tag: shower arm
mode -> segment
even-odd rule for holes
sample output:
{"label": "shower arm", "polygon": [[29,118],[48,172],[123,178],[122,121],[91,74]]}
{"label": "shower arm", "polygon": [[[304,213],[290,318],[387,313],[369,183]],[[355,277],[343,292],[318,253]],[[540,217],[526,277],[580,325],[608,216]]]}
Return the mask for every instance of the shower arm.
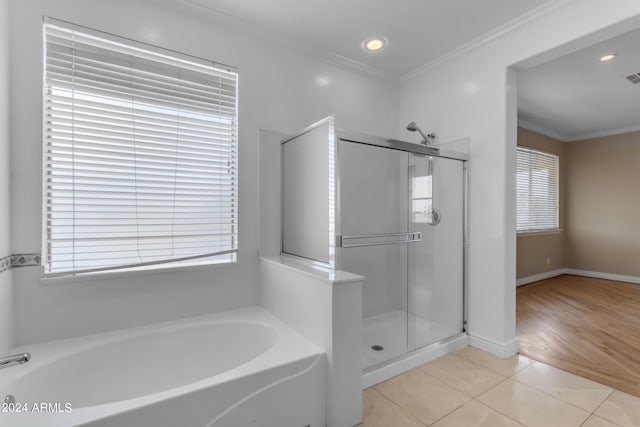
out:
{"label": "shower arm", "polygon": [[424,140],[420,143],[427,146],[431,146],[436,137],[436,133],[432,132],[428,134],[426,134],[417,126],[415,122],[412,122],[407,125],[406,129],[412,132],[413,132],[417,131],[421,135],[423,139]]}

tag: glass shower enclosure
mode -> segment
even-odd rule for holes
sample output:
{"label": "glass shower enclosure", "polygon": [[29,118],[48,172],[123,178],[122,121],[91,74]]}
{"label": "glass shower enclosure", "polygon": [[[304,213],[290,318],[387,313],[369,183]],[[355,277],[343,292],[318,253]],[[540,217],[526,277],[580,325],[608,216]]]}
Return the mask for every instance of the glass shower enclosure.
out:
{"label": "glass shower enclosure", "polygon": [[283,253],[308,259],[324,267],[343,270],[364,276],[363,307],[362,365],[364,370],[372,369],[422,348],[456,336],[465,331],[465,294],[466,170],[467,155],[417,144],[336,130],[333,118],[329,117],[295,136],[283,140]]}

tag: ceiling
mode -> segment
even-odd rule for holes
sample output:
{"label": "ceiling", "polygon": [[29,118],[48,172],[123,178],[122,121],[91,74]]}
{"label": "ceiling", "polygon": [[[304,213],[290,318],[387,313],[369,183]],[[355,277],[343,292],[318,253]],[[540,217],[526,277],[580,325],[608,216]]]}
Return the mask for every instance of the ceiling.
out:
{"label": "ceiling", "polygon": [[[358,64],[393,78],[397,78],[507,23],[550,1],[548,0],[395,0],[391,1],[369,0],[325,0],[321,1],[297,0],[180,0],[199,14],[204,10],[221,17],[225,17],[248,24],[255,29],[270,33],[322,54],[344,59],[354,65]],[[365,52],[360,46],[366,38],[379,35],[388,38],[388,45],[384,50],[375,54]]]}
{"label": "ceiling", "polygon": [[[633,84],[624,77],[640,71],[640,28],[532,68],[520,71],[518,75],[518,117],[519,125],[564,141],[579,140],[631,131],[640,130],[640,84]],[[609,52],[617,53],[618,57],[608,62],[600,62],[599,58]]]}
{"label": "ceiling", "polygon": [[[369,0],[326,0],[320,1],[298,0],[155,0],[176,6],[181,3],[181,10],[217,22],[226,22],[289,44],[335,61],[397,80],[461,47],[500,31],[514,21],[556,0],[397,0],[391,1]],[[640,84],[634,85],[624,78],[628,75],[640,72],[640,30],[636,30],[537,66],[518,71],[518,121],[520,125],[564,141],[582,139],[640,129]],[[361,47],[364,40],[373,36],[385,36],[389,44],[382,52],[367,53]],[[598,60],[606,52],[615,52],[619,55],[612,62],[602,63]]]}

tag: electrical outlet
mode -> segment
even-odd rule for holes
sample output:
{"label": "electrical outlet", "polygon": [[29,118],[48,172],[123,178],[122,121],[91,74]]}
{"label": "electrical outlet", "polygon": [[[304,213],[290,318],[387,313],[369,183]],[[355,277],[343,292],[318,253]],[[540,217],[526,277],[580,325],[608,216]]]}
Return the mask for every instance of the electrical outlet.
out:
{"label": "electrical outlet", "polygon": [[551,261],[551,259],[552,258],[548,257],[546,259],[546,264],[549,265],[550,265]]}

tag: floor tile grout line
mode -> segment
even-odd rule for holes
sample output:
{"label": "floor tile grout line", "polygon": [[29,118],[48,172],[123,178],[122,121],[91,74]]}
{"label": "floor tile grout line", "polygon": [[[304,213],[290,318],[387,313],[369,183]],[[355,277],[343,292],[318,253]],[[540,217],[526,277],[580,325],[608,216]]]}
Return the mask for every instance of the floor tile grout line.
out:
{"label": "floor tile grout line", "polygon": [[387,401],[397,408],[406,416],[422,425],[426,427],[429,425],[425,423],[420,420],[410,413],[403,407],[398,404],[391,399],[380,391],[376,390],[375,385],[371,387],[372,390],[386,401]]}
{"label": "floor tile grout line", "polygon": [[457,357],[472,364],[476,367],[489,371],[500,376],[500,382],[490,386],[481,392],[475,395],[471,395],[471,396],[464,391],[455,386],[444,381],[420,369],[421,367],[433,362],[433,361],[414,368],[419,370],[423,373],[457,390],[466,396],[470,396],[470,400],[457,408],[437,419],[431,426],[459,409],[473,401],[477,402],[501,415],[513,420],[522,425],[519,421],[515,420],[509,416],[479,401],[477,398],[481,395],[496,387],[510,378],[503,374],[489,368],[473,362],[474,361],[456,355],[452,353],[450,355]]}
{"label": "floor tile grout line", "polygon": [[[569,375],[578,377],[589,382],[605,387],[613,391],[618,390],[615,387],[607,385],[596,380],[591,379],[579,374],[563,368],[562,367],[558,367],[544,361],[536,360],[531,357],[524,355],[533,361],[534,359],[535,364],[539,364],[547,366],[551,368],[562,372]],[[612,393],[610,392],[607,397]],[[534,364],[530,365],[531,366]],[[515,375],[518,373],[514,374]]]}
{"label": "floor tile grout line", "polygon": [[612,389],[609,393],[599,404],[594,410],[592,413],[593,414],[610,398],[616,390],[617,389]]}
{"label": "floor tile grout line", "polygon": [[581,408],[569,402],[563,400],[559,398],[548,393],[538,389],[535,387],[517,380],[510,378],[513,381],[518,383],[519,384],[529,388],[537,392],[549,397],[562,403],[564,403],[575,408],[580,410],[590,415],[593,413],[583,408]]}
{"label": "floor tile grout line", "polygon": [[587,421],[593,417],[600,418],[601,418],[617,427],[623,427],[623,426],[608,419],[597,415],[592,413],[589,416],[580,426],[581,427],[583,427]]}
{"label": "floor tile grout line", "polygon": [[[521,369],[517,370],[512,374],[508,377],[511,378],[512,378],[525,370],[535,365],[540,362],[533,359],[527,357],[527,360],[528,359],[532,361],[532,362],[528,364],[524,367]],[[527,356],[524,356],[522,357],[526,357]],[[518,355],[520,355],[519,352]]]}
{"label": "floor tile grout line", "polygon": [[[568,401],[562,399],[536,387],[532,385],[526,383],[521,380],[516,379],[511,376],[511,380],[520,384],[531,388],[545,395],[565,403],[570,405],[576,408],[589,413],[589,414],[593,414],[593,411],[580,407]],[[597,404],[596,410],[604,401]],[[605,399],[610,395],[612,391],[610,391]]]}
{"label": "floor tile grout line", "polygon": [[619,427],[623,427],[621,425],[617,423],[602,415],[599,415],[595,413],[616,391],[619,391],[616,389],[612,389],[612,390],[607,396],[597,407],[592,413],[591,415],[602,418],[611,423]]}
{"label": "floor tile grout line", "polygon": [[432,426],[444,418],[461,408],[466,405],[470,402],[474,400],[472,399],[471,399],[467,401],[448,412],[439,418],[433,421],[433,422],[427,425]]}
{"label": "floor tile grout line", "polygon": [[[482,364],[472,359],[464,357],[465,356],[460,356],[454,353],[450,353],[453,355],[459,357],[472,363],[480,367],[490,370],[503,376],[509,378],[514,375],[532,365],[537,362],[533,359],[523,356],[532,361],[532,362],[523,367],[515,372],[511,374],[506,374],[490,367]],[[487,352],[484,352],[501,360],[509,360],[507,359],[500,359],[499,357]],[[516,353],[516,355],[510,357],[520,356],[520,353]],[[477,349],[479,352],[484,350]],[[468,346],[475,349],[476,347]]]}
{"label": "floor tile grout line", "polygon": [[[522,383],[517,381],[510,377],[504,380],[510,380],[516,382],[521,385],[531,389],[542,394],[560,402],[568,405],[587,413],[587,417],[585,419],[580,425],[580,426],[594,413],[590,413],[586,410],[578,407],[555,397],[541,391],[531,386]],[[473,399],[477,400],[489,408],[494,410],[499,413],[509,418],[514,419],[510,416],[502,412],[497,408],[495,408],[487,403],[482,402],[478,399]],[[524,424],[518,420],[514,420],[521,424]],[[490,389],[489,390],[481,394],[489,393]],[[492,389],[496,387],[501,384],[499,384],[492,388]],[[477,396],[480,397],[481,395]]]}
{"label": "floor tile grout line", "polygon": [[498,410],[481,401],[477,399],[472,399],[487,408],[494,411],[499,414],[504,416],[509,419],[512,420],[517,423],[526,427],[523,423],[509,415],[505,414]]}
{"label": "floor tile grout line", "polygon": [[499,374],[492,370],[483,367],[476,364],[472,364],[476,367],[490,371],[492,373],[500,376],[500,380],[496,383],[491,385],[477,394],[473,394],[459,388],[455,385],[448,382],[440,378],[421,369],[420,368],[434,362],[430,362],[419,366],[415,369],[418,369],[425,374],[436,379],[445,384],[470,397],[472,399],[473,399],[493,387],[499,384],[508,378],[501,374]]}
{"label": "floor tile grout line", "polygon": [[[445,386],[450,388],[457,392],[462,394],[467,400],[463,403],[445,414],[431,423],[425,425],[431,425],[455,411],[469,402],[473,400],[473,397],[470,397],[466,394],[460,391],[456,388],[450,385],[431,375],[424,372],[416,367],[409,371],[405,372],[406,373],[413,371],[417,371],[426,376],[431,378]],[[381,391],[375,390],[379,393],[383,395],[397,406],[399,406],[406,414],[410,414],[402,406],[394,401],[389,397],[385,395]],[[421,424],[425,424],[425,423],[420,420]]]}
{"label": "floor tile grout line", "polygon": [[[476,398],[473,399],[478,401],[478,402],[502,415],[507,417],[511,419],[513,419],[512,417],[507,414],[504,413],[497,408],[495,408],[492,406],[479,400],[479,397],[487,393],[491,390],[497,387],[501,384],[512,378],[507,377],[502,381],[498,384],[497,384],[476,397]],[[516,421],[520,424],[524,424],[519,421],[514,419]]]}
{"label": "floor tile grout line", "polygon": [[[468,400],[452,409],[428,424],[419,419],[401,405],[376,388],[378,384],[371,387],[377,396],[381,397],[384,402],[390,403],[403,414],[416,423],[423,426],[431,426],[474,401],[486,408],[499,414],[521,425],[522,423],[479,399],[493,389],[503,384],[506,380],[510,380],[533,391],[586,413],[586,418],[580,423],[581,427],[592,417],[599,417],[619,427],[619,424],[607,418],[596,413],[611,397],[618,389],[603,384],[553,366],[525,356],[530,362],[509,375],[486,366],[466,357],[453,353],[447,355],[461,359],[480,369],[494,373],[500,376],[500,381],[475,395],[469,393],[450,383],[422,369],[434,361],[420,365],[407,372],[414,371],[436,382],[460,393]],[[585,409],[527,383],[520,379],[514,378],[520,373],[537,364],[546,365],[569,375],[577,377],[609,389],[605,396],[593,410]]]}
{"label": "floor tile grout line", "polygon": [[[490,371],[501,376],[500,381],[474,396],[470,393],[465,392],[455,385],[441,379],[422,369],[425,366],[434,361],[418,366],[412,370],[418,371],[422,374],[461,393],[470,400],[456,407],[428,425],[437,423],[448,416],[474,401],[487,408],[521,425],[521,422],[493,407],[486,403],[482,402],[479,398],[510,379],[514,382],[550,398],[586,413],[586,417],[580,424],[581,427],[592,417],[602,417],[602,419],[614,425],[619,426],[619,424],[611,420],[595,413],[619,389],[601,383],[571,372],[525,356],[531,362],[509,374],[505,375],[504,373],[477,362],[477,361],[460,355],[455,353],[447,354],[465,361],[478,368]],[[520,379],[514,378],[520,373],[537,364],[546,365],[554,369],[556,369],[568,375],[577,377],[609,389],[606,395],[593,410],[585,409],[527,383]],[[416,421],[420,424],[424,425],[426,423],[416,419],[400,405],[376,389],[377,394],[382,396],[396,406],[405,414]]]}

